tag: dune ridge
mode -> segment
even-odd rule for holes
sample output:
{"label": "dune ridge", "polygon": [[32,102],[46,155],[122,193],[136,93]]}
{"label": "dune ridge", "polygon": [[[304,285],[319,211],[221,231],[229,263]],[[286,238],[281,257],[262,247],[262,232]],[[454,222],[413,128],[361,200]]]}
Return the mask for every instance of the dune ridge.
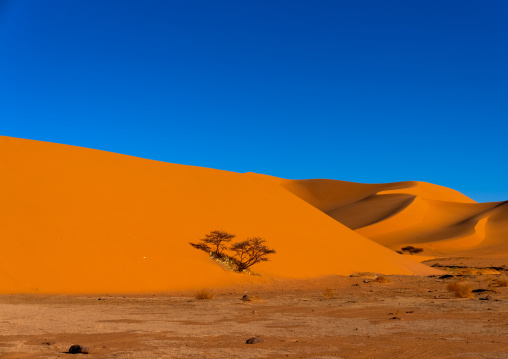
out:
{"label": "dune ridge", "polygon": [[[266,177],[155,161],[79,147],[0,136],[0,199],[0,237],[4,243],[0,255],[0,293],[88,293],[151,292],[233,285],[245,281],[260,281],[281,278],[305,278],[365,271],[387,274],[428,274],[439,273],[435,269],[416,263],[353,231]],[[222,229],[237,234],[240,239],[250,236],[262,236],[278,253],[270,260],[253,268],[261,277],[242,275],[226,271],[201,252],[188,245],[214,229]]]}
{"label": "dune ridge", "polygon": [[295,180],[273,179],[278,183],[292,193],[362,235],[389,248],[396,250],[407,245],[420,246],[435,255],[461,255],[508,258],[508,202],[477,203],[463,194],[448,188],[424,182],[402,182],[382,184],[365,184],[331,180]]}

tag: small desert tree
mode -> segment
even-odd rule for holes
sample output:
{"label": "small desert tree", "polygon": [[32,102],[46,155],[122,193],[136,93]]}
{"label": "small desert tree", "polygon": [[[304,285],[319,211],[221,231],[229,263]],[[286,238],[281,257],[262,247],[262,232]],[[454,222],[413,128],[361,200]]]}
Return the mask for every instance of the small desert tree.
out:
{"label": "small desert tree", "polygon": [[407,252],[411,254],[411,255],[423,252],[423,248],[418,248],[411,246],[408,246],[401,248],[402,253],[403,252]]}
{"label": "small desert tree", "polygon": [[268,261],[268,255],[276,253],[275,250],[269,248],[264,244],[265,240],[259,237],[248,238],[246,241],[235,243],[230,247],[230,251],[234,252],[234,258],[238,267],[237,271],[241,272],[257,263],[264,261]]}
{"label": "small desert tree", "polygon": [[193,247],[213,254],[219,258],[223,257],[223,252],[229,242],[236,236],[227,232],[219,230],[209,232],[211,233],[206,234],[204,238],[200,239],[201,243],[190,243]]}

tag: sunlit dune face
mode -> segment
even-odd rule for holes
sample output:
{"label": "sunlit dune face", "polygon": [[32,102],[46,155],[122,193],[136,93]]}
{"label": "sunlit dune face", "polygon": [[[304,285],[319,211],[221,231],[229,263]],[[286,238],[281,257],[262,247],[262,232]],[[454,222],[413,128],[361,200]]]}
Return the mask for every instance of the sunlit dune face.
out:
{"label": "sunlit dune face", "polygon": [[366,271],[390,274],[430,274],[435,270],[409,260],[353,231],[288,191],[272,179],[261,176],[171,164],[71,146],[2,137],[0,141],[1,190],[2,196],[0,235],[5,242],[0,257],[0,292],[80,293],[95,292],[141,292],[221,286],[260,278],[225,271],[205,254],[188,245],[216,228],[236,234],[240,239],[252,236],[262,236],[277,252],[270,260],[253,267],[264,279],[281,277],[302,278]]}
{"label": "sunlit dune face", "polygon": [[471,255],[499,257],[508,257],[508,243],[505,239],[508,234],[508,215],[505,203],[478,203],[458,192],[448,188],[424,182],[405,182],[381,184],[365,184],[328,180],[304,180],[298,181],[278,180],[283,187],[363,236],[392,249],[397,250],[408,244],[418,245],[433,255]]}

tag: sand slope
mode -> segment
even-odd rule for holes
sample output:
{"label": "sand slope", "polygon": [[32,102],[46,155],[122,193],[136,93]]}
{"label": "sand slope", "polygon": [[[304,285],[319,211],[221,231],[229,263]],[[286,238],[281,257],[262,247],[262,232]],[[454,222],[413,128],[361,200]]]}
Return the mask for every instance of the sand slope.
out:
{"label": "sand slope", "polygon": [[222,229],[236,234],[242,239],[248,236],[263,236],[277,252],[272,261],[254,267],[265,278],[293,277],[300,278],[365,271],[407,274],[434,274],[434,269],[413,262],[358,234],[265,177],[161,162],[77,147],[0,136],[0,236],[3,245],[0,254],[0,293],[18,292],[63,293],[160,291],[218,286],[260,278],[225,271],[201,252],[188,245],[211,230]]}
{"label": "sand slope", "polygon": [[396,250],[406,245],[422,246],[429,252],[438,255],[452,254],[477,256],[508,257],[508,206],[507,202],[478,203],[452,189],[424,182],[404,182],[381,184],[366,184],[329,180],[288,180],[271,178],[272,180],[315,207],[364,236],[392,249]]}

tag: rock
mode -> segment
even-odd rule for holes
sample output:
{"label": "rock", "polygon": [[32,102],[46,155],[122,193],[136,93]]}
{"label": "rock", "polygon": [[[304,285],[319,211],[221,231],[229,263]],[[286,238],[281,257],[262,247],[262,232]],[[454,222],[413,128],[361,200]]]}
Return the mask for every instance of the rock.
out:
{"label": "rock", "polygon": [[69,348],[68,353],[73,354],[80,354],[78,353],[85,354],[89,354],[89,349],[86,347],[79,345],[73,345]]}
{"label": "rock", "polygon": [[490,292],[492,292],[492,290],[486,289],[476,289],[471,292],[475,293]]}
{"label": "rock", "polygon": [[256,337],[253,337],[251,338],[247,340],[246,339],[246,344],[251,344],[264,343],[264,340],[260,338]]}
{"label": "rock", "polygon": [[251,297],[249,295],[245,294],[242,298],[243,301],[251,301]]}
{"label": "rock", "polygon": [[446,274],[441,276],[440,275],[439,279],[446,279],[455,277],[452,275]]}

